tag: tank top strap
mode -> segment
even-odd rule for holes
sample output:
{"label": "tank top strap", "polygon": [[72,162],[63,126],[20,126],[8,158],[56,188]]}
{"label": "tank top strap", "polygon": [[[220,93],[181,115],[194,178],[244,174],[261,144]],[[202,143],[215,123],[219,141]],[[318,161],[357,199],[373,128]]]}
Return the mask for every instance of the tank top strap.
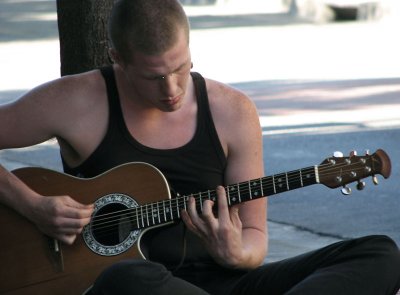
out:
{"label": "tank top strap", "polygon": [[199,114],[198,115],[200,118],[204,116],[208,118],[210,114],[209,111],[208,95],[207,92],[205,80],[201,74],[197,72],[191,72],[191,76],[193,80],[193,82],[195,86],[196,98],[197,98],[198,110]]}
{"label": "tank top strap", "polygon": [[226,163],[226,159],[214,122],[211,112],[206,84],[204,77],[200,73],[196,72],[190,72],[195,86],[198,108],[198,124],[201,124],[200,128],[204,128],[213,144],[212,145],[219,160],[221,165],[225,167]]}

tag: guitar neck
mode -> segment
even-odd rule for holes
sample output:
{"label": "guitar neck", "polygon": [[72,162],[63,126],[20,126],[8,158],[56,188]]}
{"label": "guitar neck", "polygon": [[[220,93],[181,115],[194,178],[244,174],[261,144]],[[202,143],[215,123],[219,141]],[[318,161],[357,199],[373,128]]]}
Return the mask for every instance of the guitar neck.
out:
{"label": "guitar neck", "polygon": [[[267,196],[271,196],[280,193],[315,184],[318,182],[317,166],[315,166],[305,168],[288,172],[268,176],[258,179],[243,182],[225,187],[227,194],[228,205],[230,206]],[[216,201],[215,191],[213,201]]]}
{"label": "guitar neck", "polygon": [[[231,206],[256,199],[269,196],[315,184],[319,182],[317,166],[311,166],[306,168],[264,177],[226,186],[227,197],[228,205]],[[194,196],[197,208],[201,213],[204,200],[210,200],[217,203],[217,194],[215,190],[206,191],[182,196],[179,195],[174,198],[144,205],[134,208],[130,218],[135,229],[141,229],[175,221],[181,218],[181,211],[186,210],[188,198]]]}

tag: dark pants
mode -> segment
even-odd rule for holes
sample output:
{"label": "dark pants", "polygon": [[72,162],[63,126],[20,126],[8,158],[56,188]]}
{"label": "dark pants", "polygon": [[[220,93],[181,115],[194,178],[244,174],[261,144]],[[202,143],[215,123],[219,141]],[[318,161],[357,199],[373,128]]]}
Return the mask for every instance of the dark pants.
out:
{"label": "dark pants", "polygon": [[371,295],[395,294],[400,287],[400,252],[392,240],[384,236],[370,236],[336,243],[315,251],[281,261],[267,264],[248,272],[229,270],[214,265],[198,264],[184,267],[174,274],[159,264],[141,260],[124,261],[109,268],[101,274],[95,283],[92,291],[93,295],[111,294],[115,295],[122,294],[189,294],[194,295],[203,294],[317,294],[352,295],[356,294]]}

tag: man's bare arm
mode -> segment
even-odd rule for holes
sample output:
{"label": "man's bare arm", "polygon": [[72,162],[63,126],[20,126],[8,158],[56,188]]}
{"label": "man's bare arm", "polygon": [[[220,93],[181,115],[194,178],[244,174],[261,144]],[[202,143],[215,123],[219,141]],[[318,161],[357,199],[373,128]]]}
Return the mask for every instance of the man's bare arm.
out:
{"label": "man's bare arm", "polygon": [[[220,186],[217,190],[218,194],[218,218],[213,213],[212,208],[214,204],[210,201],[204,202],[202,215],[197,214],[193,200],[189,202],[188,212],[183,212],[182,216],[188,228],[202,238],[211,255],[221,264],[233,268],[253,268],[259,266],[264,260],[268,247],[266,198],[263,198],[228,208],[225,191]],[[257,111],[253,103],[244,95],[237,91],[220,84],[208,81],[211,86],[210,96],[211,108],[215,124],[228,161],[225,177],[226,184],[231,184],[258,178],[263,176],[262,137]]]}
{"label": "man's bare arm", "polygon": [[[67,196],[49,197],[42,196],[32,190],[22,182],[13,174],[0,165],[0,203],[12,208],[32,221],[45,233],[69,244],[73,242],[76,236],[89,221],[92,210],[92,206],[81,205]],[[25,147],[45,141],[57,135],[57,131],[60,126],[58,120],[61,120],[59,108],[55,108],[56,104],[51,97],[56,94],[59,81],[40,86],[31,91],[15,102],[0,106],[0,149]]]}

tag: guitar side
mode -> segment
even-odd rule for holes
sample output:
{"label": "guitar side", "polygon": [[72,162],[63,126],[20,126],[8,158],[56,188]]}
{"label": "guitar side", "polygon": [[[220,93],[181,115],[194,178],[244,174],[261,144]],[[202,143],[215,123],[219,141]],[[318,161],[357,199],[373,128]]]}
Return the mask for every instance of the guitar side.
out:
{"label": "guitar side", "polygon": [[[2,226],[0,234],[2,238],[0,256],[2,263],[0,270],[0,293],[13,294],[81,294],[90,286],[103,269],[118,261],[129,258],[144,258],[140,249],[140,237],[136,244],[124,253],[114,256],[101,256],[91,251],[86,245],[81,235],[79,235],[73,245],[69,246],[58,243],[42,234],[31,222],[6,206],[0,206],[0,221]],[[95,178],[87,179],[80,179],[46,169],[40,168],[22,168],[12,172],[35,191],[45,196],[68,195],[79,202],[87,204],[92,203],[101,197],[116,192],[130,196],[139,204],[158,201],[170,198],[169,187],[163,175],[153,166],[143,163],[132,163],[119,166]]]}

